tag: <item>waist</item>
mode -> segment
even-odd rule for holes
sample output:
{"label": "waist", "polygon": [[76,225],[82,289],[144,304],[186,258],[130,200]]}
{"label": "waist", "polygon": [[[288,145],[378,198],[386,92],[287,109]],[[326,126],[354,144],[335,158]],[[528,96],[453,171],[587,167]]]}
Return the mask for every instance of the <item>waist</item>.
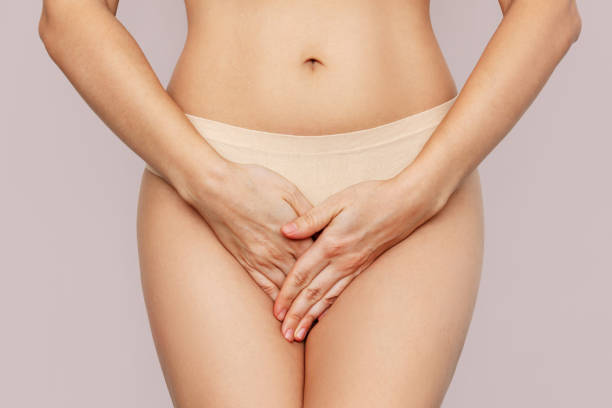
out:
{"label": "waist", "polygon": [[278,3],[271,7],[269,2],[248,2],[247,10],[236,8],[229,3],[210,1],[205,12],[199,9],[200,1],[189,6],[189,29],[186,43],[168,86],[168,91],[185,113],[249,129],[295,135],[320,135],[349,132],[370,128],[401,119],[445,102],[458,93],[432,30],[426,8],[414,6],[422,2],[411,2],[411,7],[404,2],[387,1],[375,2],[347,2],[326,2],[317,7],[305,8],[305,2]]}
{"label": "waist", "polygon": [[456,95],[441,103],[427,109],[381,125],[347,132],[335,133],[328,133],[320,135],[299,135],[257,130],[238,126],[190,114],[185,114],[196,129],[208,142],[220,151],[220,145],[245,151],[258,152],[266,155],[297,156],[320,155],[353,154],[383,148],[397,142],[422,144],[439,124],[443,119],[456,100]]}

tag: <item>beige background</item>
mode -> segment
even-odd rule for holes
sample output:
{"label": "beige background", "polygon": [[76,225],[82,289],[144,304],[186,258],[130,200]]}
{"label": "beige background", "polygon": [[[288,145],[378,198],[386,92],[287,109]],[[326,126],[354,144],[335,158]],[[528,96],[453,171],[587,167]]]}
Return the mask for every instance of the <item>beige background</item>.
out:
{"label": "beige background", "polygon": [[[171,407],[150,334],[140,287],[135,230],[137,192],[144,163],[99,120],[48,57],[36,33],[41,1],[7,1],[0,15],[0,35],[2,95],[0,102],[0,206],[0,407]],[[611,49],[612,29],[606,28],[612,8],[607,2],[580,1],[583,22],[582,36],[562,61],[535,102],[511,132],[481,165],[486,217],[486,251],[481,288],[469,336],[443,407],[612,407],[612,397],[604,387],[610,386],[612,361],[611,275],[612,223],[610,100]],[[502,16],[495,0],[463,2],[432,1],[432,21],[458,86],[462,86]],[[163,83],[167,83],[185,36],[185,14],[180,1],[121,1],[118,17],[138,40]]]}

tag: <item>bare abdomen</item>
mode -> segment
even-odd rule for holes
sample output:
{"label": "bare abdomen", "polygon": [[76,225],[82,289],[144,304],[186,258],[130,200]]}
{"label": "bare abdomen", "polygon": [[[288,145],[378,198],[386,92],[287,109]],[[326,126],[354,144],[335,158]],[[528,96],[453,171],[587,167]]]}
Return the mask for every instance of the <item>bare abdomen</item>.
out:
{"label": "bare abdomen", "polygon": [[432,107],[453,97],[458,92],[430,25],[427,1],[369,1],[361,0],[302,2],[268,1],[191,1],[186,2],[189,22],[189,31],[185,46],[168,87],[169,92],[185,112],[238,126],[273,132],[307,135],[346,132],[380,125]]}

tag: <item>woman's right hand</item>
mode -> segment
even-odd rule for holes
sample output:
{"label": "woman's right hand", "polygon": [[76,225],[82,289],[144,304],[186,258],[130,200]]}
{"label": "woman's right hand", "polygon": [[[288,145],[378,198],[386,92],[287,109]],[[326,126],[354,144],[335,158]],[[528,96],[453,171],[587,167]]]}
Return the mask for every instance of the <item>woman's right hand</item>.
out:
{"label": "woman's right hand", "polygon": [[285,237],[280,230],[281,226],[310,209],[314,206],[293,183],[278,173],[266,167],[251,163],[245,164],[228,161],[220,181],[214,190],[192,186],[189,204],[197,210],[207,222],[224,247],[232,254],[268,296],[275,300],[286,275],[291,269],[297,258],[308,249],[313,242],[311,237],[299,240],[293,240]]}

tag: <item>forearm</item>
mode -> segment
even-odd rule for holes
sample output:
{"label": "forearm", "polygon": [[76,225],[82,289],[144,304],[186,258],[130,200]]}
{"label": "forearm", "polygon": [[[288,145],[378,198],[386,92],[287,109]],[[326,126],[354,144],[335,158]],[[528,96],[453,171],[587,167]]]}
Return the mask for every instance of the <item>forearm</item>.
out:
{"label": "forearm", "polygon": [[188,198],[196,178],[207,178],[211,184],[218,178],[226,162],[197,132],[180,108],[162,86],[137,43],[104,2],[96,0],[61,1],[44,6],[39,27],[40,35],[50,56],[93,110],[123,142],[164,177],[184,198]]}
{"label": "forearm", "polygon": [[[488,44],[453,105],[414,161],[395,178],[402,187],[411,188],[417,185],[427,189],[437,189],[442,206],[467,175],[471,173],[512,128],[535,98],[573,42],[577,40],[581,27],[581,21],[573,0],[514,0],[510,7],[504,10],[504,17]],[[507,6],[509,2],[499,2]]]}

